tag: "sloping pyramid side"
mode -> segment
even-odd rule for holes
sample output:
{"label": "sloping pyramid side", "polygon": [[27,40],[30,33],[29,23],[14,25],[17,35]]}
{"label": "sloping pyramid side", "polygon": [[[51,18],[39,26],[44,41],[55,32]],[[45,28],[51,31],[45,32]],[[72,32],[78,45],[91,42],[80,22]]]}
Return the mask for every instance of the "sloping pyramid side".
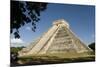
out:
{"label": "sloping pyramid side", "polygon": [[[36,40],[37,42],[35,44],[31,44],[33,45],[31,49],[29,48],[27,51],[27,47],[18,52],[19,54],[19,56],[34,55],[36,55],[40,50],[40,49],[44,47],[45,43],[49,41],[52,36],[56,31],[58,28],[58,26],[54,25],[56,26],[54,26],[47,31],[40,39]],[[30,44],[30,46],[31,46],[31,45]]]}
{"label": "sloping pyramid side", "polygon": [[[81,40],[80,42],[80,38],[79,40],[71,30],[64,20],[59,20],[61,21],[56,21],[52,28],[39,39],[37,40],[35,44],[31,47],[32,48],[23,53],[23,50],[21,53],[21,50],[19,55],[21,56],[28,55],[32,56],[30,55],[37,55],[48,54],[52,54],[59,53],[57,54],[64,53],[80,53],[93,51],[85,45]],[[25,48],[24,50],[26,50]]]}

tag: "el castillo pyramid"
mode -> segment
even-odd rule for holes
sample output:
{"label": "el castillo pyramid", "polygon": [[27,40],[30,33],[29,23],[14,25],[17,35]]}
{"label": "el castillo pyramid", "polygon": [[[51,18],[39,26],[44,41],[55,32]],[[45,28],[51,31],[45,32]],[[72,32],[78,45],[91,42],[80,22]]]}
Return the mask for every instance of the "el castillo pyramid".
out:
{"label": "el castillo pyramid", "polygon": [[[30,44],[28,47],[24,48],[20,51],[18,52],[20,57],[27,56],[35,56],[42,55],[40,56],[45,55],[53,55],[60,56],[66,54],[66,56],[64,57],[70,56],[68,57],[72,56],[74,57],[75,55],[80,56],[78,57],[85,55],[83,56],[87,56],[92,50],[87,46],[74,34],[70,28],[69,24],[68,23],[68,22],[63,19],[59,19],[61,20],[57,20],[53,22],[53,25],[48,31],[35,41],[31,43]],[[81,54],[83,55],[80,55]]]}

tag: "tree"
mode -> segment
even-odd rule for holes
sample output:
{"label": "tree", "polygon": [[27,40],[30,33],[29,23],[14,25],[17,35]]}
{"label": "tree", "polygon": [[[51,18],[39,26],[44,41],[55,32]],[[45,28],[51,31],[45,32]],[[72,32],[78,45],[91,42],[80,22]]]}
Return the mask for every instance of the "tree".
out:
{"label": "tree", "polygon": [[95,42],[94,42],[90,44],[89,46],[94,52],[95,50]]}
{"label": "tree", "polygon": [[46,9],[47,7],[47,3],[38,2],[34,2],[20,1],[13,1],[11,0],[11,23],[10,21],[11,27],[10,25],[11,29],[10,27],[10,33],[13,34],[14,34],[15,38],[20,38],[19,32],[19,28],[20,28],[25,25],[29,23],[33,24],[32,25],[32,31],[36,32],[35,31],[36,27],[36,21],[37,23],[40,19],[39,16],[40,18],[40,13]]}

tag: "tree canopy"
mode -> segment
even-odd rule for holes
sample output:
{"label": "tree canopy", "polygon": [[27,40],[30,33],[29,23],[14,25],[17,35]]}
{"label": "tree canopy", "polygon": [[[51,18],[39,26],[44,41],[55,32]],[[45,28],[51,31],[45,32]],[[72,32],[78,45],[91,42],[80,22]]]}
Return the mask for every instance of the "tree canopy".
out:
{"label": "tree canopy", "polygon": [[89,46],[94,52],[95,50],[95,42],[94,42],[90,44]]}
{"label": "tree canopy", "polygon": [[13,1],[11,0],[11,23],[10,21],[11,27],[10,25],[11,29],[10,27],[10,33],[14,35],[15,38],[20,38],[19,32],[19,28],[20,28],[25,25],[29,23],[31,23],[32,27],[31,26],[32,31],[36,32],[35,31],[36,27],[36,21],[37,23],[40,19],[40,13],[46,9],[47,7],[47,3],[38,2],[34,2],[22,1]]}

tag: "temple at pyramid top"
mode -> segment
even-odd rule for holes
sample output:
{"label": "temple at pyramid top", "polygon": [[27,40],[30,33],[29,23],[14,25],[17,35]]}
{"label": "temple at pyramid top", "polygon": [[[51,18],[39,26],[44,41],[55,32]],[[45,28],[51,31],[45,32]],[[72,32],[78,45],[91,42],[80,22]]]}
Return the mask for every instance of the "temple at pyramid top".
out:
{"label": "temple at pyramid top", "polygon": [[69,26],[68,22],[63,19],[60,19],[55,21],[54,20],[53,25],[58,25],[56,26],[60,25],[67,26],[65,27],[69,28]]}

